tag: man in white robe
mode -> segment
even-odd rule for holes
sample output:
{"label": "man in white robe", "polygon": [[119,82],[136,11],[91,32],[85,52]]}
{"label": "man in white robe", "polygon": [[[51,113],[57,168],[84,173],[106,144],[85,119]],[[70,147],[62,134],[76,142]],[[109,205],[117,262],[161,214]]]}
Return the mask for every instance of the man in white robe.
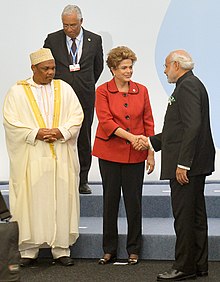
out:
{"label": "man in white robe", "polygon": [[33,264],[37,259],[40,246],[50,246],[54,260],[65,266],[74,265],[73,260],[70,255],[70,250],[69,246],[75,243],[79,235],[78,229],[79,221],[79,165],[77,147],[77,139],[83,119],[83,111],[76,95],[72,88],[65,82],[61,80],[53,80],[55,73],[55,62],[50,49],[42,48],[30,55],[33,77],[24,81],[20,81],[10,88],[5,99],[3,110],[6,141],[10,162],[10,174],[9,185],[10,207],[12,215],[12,220],[18,221],[19,227],[19,247],[21,254],[21,266],[27,266]]}

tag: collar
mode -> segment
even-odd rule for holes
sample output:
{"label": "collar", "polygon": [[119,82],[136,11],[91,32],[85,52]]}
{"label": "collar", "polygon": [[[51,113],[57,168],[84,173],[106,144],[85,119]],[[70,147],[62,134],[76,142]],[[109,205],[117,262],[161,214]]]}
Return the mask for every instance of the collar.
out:
{"label": "collar", "polygon": [[176,86],[180,84],[184,79],[190,76],[194,75],[192,70],[191,70],[187,72],[179,78],[178,79],[176,83]]}
{"label": "collar", "polygon": [[[28,79],[27,80],[27,81],[29,85],[34,87],[37,88],[43,88],[41,87],[46,86],[44,85],[38,84],[34,82],[33,77],[32,77]],[[52,85],[53,79],[52,82],[48,84],[47,85],[53,86]]]}
{"label": "collar", "polygon": [[[116,85],[115,80],[114,78],[108,82],[107,83],[107,87],[108,91],[112,93],[116,93],[119,92],[119,91]],[[129,94],[137,94],[139,93],[139,89],[138,85],[134,82],[130,80],[129,85],[128,95]]]}

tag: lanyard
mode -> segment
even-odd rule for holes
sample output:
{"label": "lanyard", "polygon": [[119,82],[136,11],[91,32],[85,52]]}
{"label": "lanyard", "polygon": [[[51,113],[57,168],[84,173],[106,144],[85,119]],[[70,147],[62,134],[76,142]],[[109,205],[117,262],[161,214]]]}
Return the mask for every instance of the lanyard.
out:
{"label": "lanyard", "polygon": [[68,47],[68,48],[70,51],[70,53],[73,59],[73,63],[75,64],[75,60],[80,46],[82,42],[83,34],[82,34],[80,38],[78,46],[77,45],[76,43],[76,48],[75,55],[73,52],[71,48],[70,41],[71,40],[66,40]]}

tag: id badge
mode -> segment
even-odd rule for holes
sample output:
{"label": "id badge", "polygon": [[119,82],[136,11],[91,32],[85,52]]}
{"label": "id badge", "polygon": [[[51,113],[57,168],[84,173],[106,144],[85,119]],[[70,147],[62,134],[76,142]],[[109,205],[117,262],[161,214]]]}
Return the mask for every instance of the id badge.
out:
{"label": "id badge", "polygon": [[72,72],[79,71],[80,69],[80,65],[79,64],[75,64],[73,65],[69,65],[69,69],[71,73]]}

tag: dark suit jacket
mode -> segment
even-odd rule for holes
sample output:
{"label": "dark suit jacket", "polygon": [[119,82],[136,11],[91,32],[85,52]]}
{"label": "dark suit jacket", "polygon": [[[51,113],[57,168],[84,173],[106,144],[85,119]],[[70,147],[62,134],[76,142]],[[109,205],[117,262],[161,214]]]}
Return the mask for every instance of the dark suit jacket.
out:
{"label": "dark suit jacket", "polygon": [[68,53],[68,50],[66,44],[66,36],[63,30],[57,31],[48,35],[44,43],[44,48],[50,48],[55,59],[56,67],[56,71],[55,78],[63,80],[70,84],[76,93],[80,101],[83,108],[89,108],[94,107],[95,95],[95,85],[103,69],[103,59],[102,40],[100,36],[89,31],[83,29],[83,39],[82,54],[79,62],[80,66],[80,71],[72,72],[69,71],[69,65],[72,64],[71,58]]}
{"label": "dark suit jacket", "polygon": [[215,150],[210,127],[209,104],[207,91],[201,81],[194,75],[192,71],[189,71],[179,78],[176,84],[176,87],[172,95],[166,111],[163,129],[161,133],[151,137],[150,140],[156,152],[157,151],[161,150],[161,179],[170,179],[175,178],[176,170],[178,164],[191,168],[188,173],[189,176],[202,175],[210,175],[214,170],[214,166]]}

